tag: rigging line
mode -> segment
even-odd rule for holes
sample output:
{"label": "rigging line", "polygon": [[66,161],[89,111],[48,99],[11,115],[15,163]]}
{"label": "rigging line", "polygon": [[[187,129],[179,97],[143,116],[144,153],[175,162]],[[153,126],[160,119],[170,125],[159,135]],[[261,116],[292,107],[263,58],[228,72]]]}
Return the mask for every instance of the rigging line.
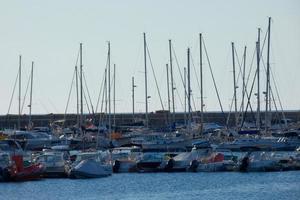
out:
{"label": "rigging line", "polygon": [[23,101],[21,109],[21,114],[23,112],[23,108],[24,108],[25,101],[28,91],[31,77],[31,73],[29,76],[29,77],[26,87],[25,93],[23,99]]}
{"label": "rigging line", "polygon": [[[276,112],[275,115],[275,119],[278,119],[278,110],[276,102],[275,104],[275,99],[274,94],[272,89],[270,87],[270,91],[272,99],[273,100]],[[281,127],[281,124],[280,125]]]}
{"label": "rigging line", "polygon": [[[256,52],[256,48],[255,47],[253,54],[251,62],[250,69],[248,75],[247,80],[245,85],[248,86],[248,83],[250,79],[250,77],[252,70],[255,56]],[[264,49],[266,41],[267,36],[267,32],[266,32],[263,43],[262,48],[260,50],[260,58],[258,59],[262,58],[263,49]]]}
{"label": "rigging line", "polygon": [[[179,93],[177,89],[175,89],[176,92],[180,103],[182,107],[183,109],[184,107],[184,106],[181,98]],[[176,88],[176,84],[173,82],[174,87]]]}
{"label": "rigging line", "polygon": [[[226,123],[227,128],[229,125],[229,123],[231,115],[233,105],[234,101],[234,94],[232,98],[231,97],[231,102],[229,108],[229,112],[227,116]],[[227,58],[228,60],[228,55]],[[230,52],[229,54],[231,54]],[[230,51],[231,53],[231,50]]]}
{"label": "rigging line", "polygon": [[106,72],[107,68],[105,68],[104,77],[104,81],[102,95],[101,105],[99,119],[99,127],[101,122],[102,124],[103,122],[104,116],[102,116],[104,103],[105,99],[106,88],[107,86],[106,87],[107,83],[106,76]]}
{"label": "rigging line", "polygon": [[[186,88],[183,77],[182,72],[181,72],[178,60],[176,54],[173,43],[172,45],[172,49],[174,57],[176,62],[177,68],[179,72],[182,84],[184,88]],[[187,95],[187,91],[185,91],[186,96]]]}
{"label": "rigging line", "polygon": [[[191,105],[191,111],[193,116],[193,111],[196,111],[196,106],[194,96],[195,95],[191,94],[192,98],[193,106],[194,106],[194,110],[193,110]],[[197,113],[196,114],[197,116]]]}
{"label": "rigging line", "polygon": [[87,84],[85,74],[83,71],[83,78],[84,80],[85,86],[87,93],[89,101],[91,106],[92,113],[94,116],[94,110],[90,95],[90,94]]}
{"label": "rigging line", "polygon": [[192,53],[190,53],[191,61],[194,71],[196,78],[197,84],[199,91],[201,90],[200,87],[199,79],[198,74],[196,71],[195,65],[194,64],[194,60],[192,56]]}
{"label": "rigging line", "polygon": [[[277,84],[275,80],[274,73],[273,75],[273,71],[272,69],[270,70],[272,79],[274,84],[275,89],[279,104],[283,117],[285,120],[286,118],[284,113],[283,108],[281,98],[280,98],[278,89]],[[285,127],[286,125],[287,127],[286,120],[285,121]],[[276,104],[275,105],[276,107]]]}
{"label": "rigging line", "polygon": [[[264,47],[265,47],[267,36],[267,32],[266,32],[263,43],[262,48],[260,50],[260,55],[259,60],[264,58],[263,57],[263,55],[262,57]],[[246,118],[246,115],[245,114],[247,113],[248,105],[248,104],[250,100],[248,97],[248,99],[245,111],[244,114]],[[251,71],[249,72],[246,84],[247,86],[250,79],[250,75],[252,73],[250,73]],[[254,81],[258,72],[257,71],[256,69],[253,82],[252,87],[254,86]],[[253,56],[252,60],[250,70],[252,69],[253,62],[254,60],[254,56]],[[256,51],[256,50],[255,48],[254,53],[253,55],[254,55],[255,55]],[[243,125],[244,121],[243,119],[242,125]]]}
{"label": "rigging line", "polygon": [[[244,55],[241,63],[239,60],[239,59],[236,49],[234,49],[235,51],[236,56],[237,60],[240,70],[240,72],[238,76],[238,78],[241,73],[242,71],[242,64],[240,64],[244,62]],[[249,108],[250,106],[251,114],[253,115],[253,119],[255,120],[255,116],[250,102]],[[247,89],[246,84],[244,89],[245,91],[245,93],[247,98],[249,97],[251,98],[251,96],[249,96]],[[242,109],[242,105],[241,103],[240,110],[241,111]],[[243,113],[242,112],[240,113],[239,114],[239,115]]]}
{"label": "rigging line", "polygon": [[63,127],[65,122],[66,118],[66,115],[69,104],[70,98],[72,92],[72,88],[73,86],[76,73],[76,68],[78,63],[79,57],[80,49],[78,49],[77,58],[76,57],[75,67],[73,75],[70,89],[68,97],[67,103],[64,114],[64,118]]}
{"label": "rigging line", "polygon": [[[73,86],[76,73],[76,69],[75,68],[73,75],[71,85],[68,96],[66,108],[65,106],[64,118],[64,122],[66,119],[66,115],[68,108],[69,104],[72,91]],[[63,121],[63,125],[64,127],[64,123]]]}
{"label": "rigging line", "polygon": [[19,73],[18,71],[14,85],[12,94],[10,99],[9,108],[8,106],[7,116],[9,113],[11,108],[12,102],[16,87],[19,75]]}
{"label": "rigging line", "polygon": [[76,67],[78,64],[78,62],[80,54],[80,49],[79,47],[76,60],[75,65]]}
{"label": "rigging line", "polygon": [[233,105],[233,101],[234,103],[233,99],[234,98],[232,98],[230,106],[229,111],[226,122],[227,127],[229,124],[230,118]]}
{"label": "rigging line", "polygon": [[[227,118],[226,123],[227,127],[229,124],[231,114],[234,101],[234,93],[233,96],[231,100],[230,108]],[[239,71],[237,79],[238,81],[241,73],[241,68],[239,58],[235,48],[234,47],[235,53],[239,67]]]}
{"label": "rigging line", "polygon": [[89,114],[91,114],[91,113],[88,101],[85,90],[83,90],[83,94],[85,101],[88,111]]}
{"label": "rigging line", "polygon": [[[185,96],[187,96],[187,91],[186,84],[184,82],[183,76],[181,71],[180,68],[178,60],[176,54],[174,47],[174,45],[172,45],[172,49],[174,57],[176,62],[177,68],[179,72],[181,80],[183,87],[183,91],[184,89]],[[180,99],[182,106],[184,109],[185,110],[184,106],[181,100],[182,99]]]}
{"label": "rigging line", "polygon": [[96,109],[96,113],[97,113],[99,104],[100,98],[102,92],[102,88],[104,91],[104,85],[106,73],[105,70],[107,69],[108,63],[108,56],[107,58],[104,71],[103,78],[101,84],[99,93],[97,101]]}
{"label": "rigging line", "polygon": [[[270,73],[273,81],[273,85],[274,85],[277,97],[279,101],[281,111],[284,119],[285,119],[285,114],[284,114],[282,105],[281,100],[280,98],[278,89],[277,84],[275,80],[275,79],[272,68],[270,68]],[[266,72],[266,68],[265,63],[263,58],[262,57],[262,61],[265,72]],[[274,103],[276,107],[276,103],[274,101]]]}
{"label": "rigging line", "polygon": [[[241,68],[239,58],[235,48],[234,47],[236,59],[239,67],[239,72],[237,78],[237,83],[241,74]],[[234,94],[231,102],[231,103],[229,115],[230,115],[230,114],[232,110],[232,106],[234,99]],[[243,60],[242,61],[243,63]]]}
{"label": "rigging line", "polygon": [[155,73],[153,66],[152,61],[149,50],[148,46],[146,43],[146,47],[148,55],[148,56],[150,63],[151,67],[155,82],[159,97],[162,109],[164,110],[164,108],[160,92],[157,81]]}
{"label": "rigging line", "polygon": [[253,67],[255,57],[256,53],[256,47],[253,52],[252,58],[251,61],[250,67],[247,78],[245,85],[246,89],[247,87],[249,82]]}
{"label": "rigging line", "polygon": [[250,100],[253,90],[255,81],[257,74],[257,70],[254,75],[253,81],[251,87],[250,93],[248,99],[247,98],[247,103],[246,108],[244,112],[244,116],[245,116],[243,120],[242,121],[241,126],[242,128],[245,121],[248,108],[248,107],[250,104]]}
{"label": "rigging line", "polygon": [[103,74],[103,77],[101,82],[99,94],[97,100],[96,108],[95,113],[97,113],[100,100],[100,98],[102,93],[102,89],[104,89],[104,78],[105,74]]}
{"label": "rigging line", "polygon": [[221,109],[221,111],[224,116],[225,122],[226,120],[225,114],[224,112],[220,98],[218,90],[216,84],[214,76],[212,70],[210,60],[208,56],[207,50],[206,47],[204,38],[201,40],[203,41],[203,45],[205,52],[206,56],[210,71],[213,81],[214,86],[217,96],[219,103],[219,105]]}

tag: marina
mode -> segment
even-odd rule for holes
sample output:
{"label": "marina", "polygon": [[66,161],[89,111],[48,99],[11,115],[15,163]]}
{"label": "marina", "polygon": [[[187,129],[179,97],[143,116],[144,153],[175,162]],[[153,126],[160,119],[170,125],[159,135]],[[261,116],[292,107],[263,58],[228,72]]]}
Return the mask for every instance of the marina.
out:
{"label": "marina", "polygon": [[[201,104],[200,111],[192,111],[192,103],[190,67],[190,48],[187,49],[187,68],[184,68],[185,75],[184,86],[185,111],[181,114],[176,112],[174,108],[174,91],[173,80],[171,72],[171,96],[168,86],[168,110],[163,109],[151,114],[159,116],[156,123],[150,120],[148,106],[148,99],[147,73],[145,74],[145,113],[134,113],[134,78],[132,86],[133,108],[131,119],[125,121],[116,121],[115,106],[115,64],[111,76],[111,44],[107,42],[107,64],[105,68],[101,110],[106,111],[97,115],[93,109],[91,114],[92,103],[82,96],[88,92],[83,75],[83,44],[80,42],[78,55],[72,82],[76,82],[77,112],[73,121],[69,121],[65,112],[63,119],[49,120],[47,126],[34,126],[35,122],[31,110],[32,98],[33,70],[34,62],[32,62],[30,81],[31,85],[30,94],[29,115],[25,116],[29,123],[22,123],[21,116],[21,80],[22,56],[19,57],[19,70],[15,85],[19,82],[19,114],[16,118],[9,115],[5,116],[7,124],[2,122],[2,126],[6,126],[1,133],[0,147],[1,155],[0,180],[4,182],[11,182],[28,181],[54,177],[59,178],[81,179],[109,177],[116,173],[131,173],[218,172],[267,172],[300,170],[300,120],[287,118],[283,110],[279,111],[276,104],[269,95],[271,88],[269,55],[270,53],[271,17],[268,17],[267,42],[267,56],[265,104],[267,108],[261,112],[259,97],[257,97],[257,109],[254,113],[249,99],[253,88],[253,84],[249,95],[244,76],[241,106],[239,111],[237,103],[235,68],[236,50],[232,41],[232,55],[234,86],[233,111],[225,113],[220,102],[222,123],[205,119],[208,114],[203,111],[203,96],[201,92]],[[258,29],[258,39],[256,43],[257,67],[253,80],[257,85],[258,94],[260,89],[259,68],[264,48],[260,48],[260,29]],[[143,38],[144,67],[147,72],[147,68],[149,52],[145,32]],[[200,50],[200,73],[202,69],[203,47],[204,43],[202,33],[199,33]],[[169,65],[172,73],[172,41],[169,39]],[[84,114],[84,99],[87,106],[91,104],[88,108],[89,114]],[[246,93],[248,97],[246,107],[244,100]],[[158,94],[161,100],[159,87],[156,82]],[[243,56],[245,66],[246,47]],[[167,85],[169,86],[169,74],[167,74]],[[11,123],[15,123],[13,129],[9,127]],[[245,77],[246,70],[241,71]],[[218,97],[218,91],[215,84],[215,89]],[[273,112],[271,103],[275,105]]]}
{"label": "marina", "polygon": [[[24,30],[24,35],[13,35],[21,30],[14,25],[26,24],[18,13],[11,21],[14,30],[0,34],[1,71],[0,79],[0,199],[125,199],[129,200],[142,199],[282,199],[291,200],[300,198],[300,137],[299,84],[296,52],[299,47],[299,38],[294,35],[300,28],[294,25],[300,18],[295,9],[298,4],[290,0],[285,4],[275,2],[276,10],[292,11],[289,15],[272,11],[267,3],[255,2],[258,15],[230,12],[229,5],[234,4],[194,2],[187,4],[173,2],[177,7],[162,2],[160,6],[153,2],[135,3],[125,9],[123,3],[93,3],[97,6],[75,2],[71,5],[61,2],[64,9],[48,4],[52,11],[27,6],[15,9],[37,11],[25,17],[31,23],[30,28],[39,27],[35,30]],[[249,10],[245,3],[238,3],[244,12]],[[13,17],[10,12],[5,11],[3,15]],[[184,5],[191,10],[183,12]],[[287,62],[283,63],[284,55],[288,57]],[[244,16],[248,15],[248,21],[243,21]],[[210,9],[198,10],[202,6]],[[207,21],[203,16],[211,16]],[[116,9],[114,13],[110,12],[111,8]],[[3,28],[9,30],[7,23]],[[211,11],[215,12],[216,16],[212,16]]]}

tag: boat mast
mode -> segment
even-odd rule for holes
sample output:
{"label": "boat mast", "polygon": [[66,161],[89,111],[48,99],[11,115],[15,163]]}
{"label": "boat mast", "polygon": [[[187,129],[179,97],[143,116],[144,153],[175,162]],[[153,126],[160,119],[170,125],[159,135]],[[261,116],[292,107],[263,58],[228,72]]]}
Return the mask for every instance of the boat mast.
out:
{"label": "boat mast", "polygon": [[186,110],[187,104],[187,94],[186,90],[187,92],[186,84],[187,80],[186,79],[187,76],[186,67],[184,67],[184,122],[186,127],[187,125],[187,115],[186,117],[187,113],[187,108]]}
{"label": "boat mast", "polygon": [[30,97],[29,112],[29,119],[28,128],[32,129],[32,115],[31,117],[32,111],[32,99],[33,83],[33,72],[34,62],[32,62],[31,73],[31,82]]}
{"label": "boat mast", "polygon": [[135,99],[134,101],[135,97],[135,87],[137,87],[134,82],[134,77],[132,77],[132,108],[133,122],[135,121]]}
{"label": "boat mast", "polygon": [[173,72],[172,57],[172,43],[170,39],[169,41],[169,46],[170,66],[171,86],[172,104],[172,123],[175,123],[175,110],[174,95],[174,89],[175,91],[174,84]]}
{"label": "boat mast", "polygon": [[76,63],[75,69],[76,83],[76,99],[77,105],[76,103],[77,113],[77,118],[76,116],[77,120],[77,126],[78,130],[80,127],[80,123],[79,108],[79,98],[78,83],[78,68]]}
{"label": "boat mast", "polygon": [[203,133],[203,125],[204,121],[203,106],[204,106],[203,99],[203,69],[202,52],[202,33],[200,33],[199,36],[199,40],[200,44],[199,49],[200,47],[200,89],[201,107],[200,106],[201,112],[201,136]]}
{"label": "boat mast", "polygon": [[18,101],[19,99],[18,112],[18,130],[20,130],[21,126],[21,66],[22,68],[21,59],[22,59],[20,54],[19,59],[19,97]]}
{"label": "boat mast", "polygon": [[107,81],[108,83],[107,79],[108,79],[107,73],[108,73],[107,71],[108,69],[106,65],[105,72],[105,113],[104,111],[105,115],[105,126],[107,123],[107,119],[108,121],[107,117],[108,103],[108,86],[106,85],[108,85]]}
{"label": "boat mast", "polygon": [[239,114],[241,120],[240,129],[243,128],[244,121],[244,117],[247,115],[244,115],[245,107],[245,102],[246,86],[245,78],[246,74],[246,62],[247,50],[247,46],[244,47],[244,51],[243,60],[244,60],[243,67],[242,75],[243,79],[243,83],[242,96],[242,100],[241,111],[240,116]]}
{"label": "boat mast", "polygon": [[230,43],[232,44],[232,52],[233,68],[233,75],[234,91],[234,97],[235,113],[235,127],[239,126],[238,125],[237,109],[237,103],[236,88],[237,88],[236,85],[236,81],[235,66],[235,61],[234,46],[234,42]]}
{"label": "boat mast", "polygon": [[146,127],[147,129],[149,124],[148,111],[148,96],[147,91],[148,93],[147,88],[147,60],[146,56],[147,58],[146,49],[146,35],[147,34],[143,33],[144,45],[144,61],[145,77],[145,103],[146,115],[145,113],[146,120],[145,118],[146,122]]}
{"label": "boat mast", "polygon": [[188,48],[187,51],[187,64],[188,72],[187,76],[188,86],[188,128],[190,134],[191,132],[191,92],[190,77],[190,48]]}
{"label": "boat mast", "polygon": [[116,115],[115,110],[116,102],[115,98],[116,90],[115,83],[116,85],[116,64],[114,64],[114,79],[113,77],[114,81],[113,83],[114,83],[113,87],[114,87],[113,91],[114,89],[113,98],[113,103],[114,101],[113,110],[114,116],[113,121],[113,125],[115,128],[116,124]]}
{"label": "boat mast", "polygon": [[257,63],[257,109],[256,126],[259,131],[260,129],[260,28],[258,28],[258,39],[256,43]]}
{"label": "boat mast", "polygon": [[[243,83],[242,94],[242,99],[241,114],[241,121],[244,121],[244,102],[246,90],[245,78],[246,70],[246,56],[247,48],[245,45],[244,49],[243,62],[244,60],[243,65],[243,71],[242,76],[243,80],[242,85]],[[242,128],[241,126],[240,128]]]}
{"label": "boat mast", "polygon": [[[169,85],[169,67],[167,63],[166,65],[167,79],[167,95],[168,101],[167,99],[168,105],[168,110],[170,114],[170,100]],[[168,124],[169,122],[169,113],[168,115]]]}
{"label": "boat mast", "polygon": [[111,65],[110,50],[110,42],[108,42],[108,85],[107,83],[108,89],[108,124],[109,128],[108,132],[111,137],[111,86],[110,73],[111,69],[109,68],[111,68],[110,63]]}
{"label": "boat mast", "polygon": [[80,43],[80,126],[79,126],[81,129],[82,132],[83,120],[83,79],[82,75],[83,77],[83,73],[82,69],[83,71],[82,56],[82,43]]}
{"label": "boat mast", "polygon": [[266,101],[265,118],[265,130],[267,133],[269,122],[269,111],[271,111],[270,100],[271,99],[270,96],[270,40],[271,22],[271,17],[269,17],[268,30],[268,40],[267,57],[267,72],[266,77],[267,75],[266,92]]}

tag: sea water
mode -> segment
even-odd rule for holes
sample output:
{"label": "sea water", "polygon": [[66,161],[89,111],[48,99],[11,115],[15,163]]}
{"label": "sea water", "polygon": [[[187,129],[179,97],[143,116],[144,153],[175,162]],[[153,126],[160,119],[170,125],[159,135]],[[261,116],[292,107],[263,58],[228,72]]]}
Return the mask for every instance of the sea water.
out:
{"label": "sea water", "polygon": [[111,199],[115,200],[119,199],[130,200],[136,199],[141,200],[151,199],[168,200],[173,199],[177,200],[184,199],[203,199],[208,200],[212,199],[233,200],[263,199],[265,200],[272,199],[300,200],[300,171],[291,171],[289,172],[248,173],[238,173],[236,172],[228,173],[142,173],[114,174],[110,177],[95,179],[84,179],[80,180],[68,179],[45,179],[37,181],[14,183],[0,183],[0,199],[11,200],[19,200],[23,199],[27,200],[47,199],[56,200],[65,199],[76,200],[83,199],[87,200],[100,199]]}

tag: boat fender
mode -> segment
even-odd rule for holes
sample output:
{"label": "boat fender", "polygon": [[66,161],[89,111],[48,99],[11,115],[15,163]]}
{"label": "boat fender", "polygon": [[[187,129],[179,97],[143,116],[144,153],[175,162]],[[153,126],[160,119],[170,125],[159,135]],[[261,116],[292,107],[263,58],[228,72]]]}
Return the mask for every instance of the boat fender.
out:
{"label": "boat fender", "polygon": [[119,172],[120,166],[121,164],[119,160],[115,160],[113,164],[113,172],[115,173]]}
{"label": "boat fender", "polygon": [[173,168],[175,163],[173,162],[175,162],[174,159],[170,158],[172,159],[169,159],[166,166],[165,165],[165,170],[168,171],[169,171]]}
{"label": "boat fender", "polygon": [[4,168],[2,172],[3,181],[5,181],[6,182],[11,180],[11,176],[8,168]]}
{"label": "boat fender", "polygon": [[249,165],[249,157],[247,156],[243,158],[241,162],[240,169],[240,171],[245,172],[246,172]]}
{"label": "boat fender", "polygon": [[190,163],[189,171],[196,172],[197,170],[197,168],[199,164],[197,160],[192,160]]}

